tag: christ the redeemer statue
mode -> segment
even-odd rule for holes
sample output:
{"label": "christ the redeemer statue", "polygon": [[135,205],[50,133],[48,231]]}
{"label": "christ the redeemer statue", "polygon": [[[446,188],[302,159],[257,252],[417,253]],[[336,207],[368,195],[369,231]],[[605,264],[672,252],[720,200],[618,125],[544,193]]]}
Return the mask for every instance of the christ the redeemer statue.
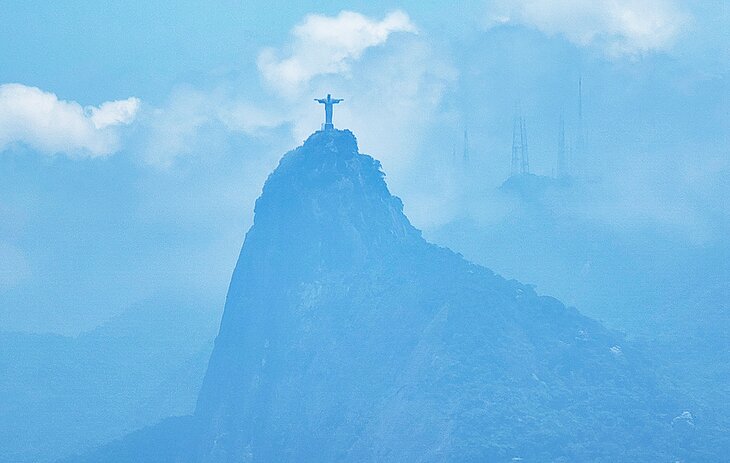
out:
{"label": "christ the redeemer statue", "polygon": [[327,94],[327,98],[323,99],[315,99],[315,101],[321,104],[325,104],[325,121],[324,130],[333,130],[334,128],[332,121],[333,113],[333,105],[341,102],[344,99],[335,99],[331,98],[331,94]]}

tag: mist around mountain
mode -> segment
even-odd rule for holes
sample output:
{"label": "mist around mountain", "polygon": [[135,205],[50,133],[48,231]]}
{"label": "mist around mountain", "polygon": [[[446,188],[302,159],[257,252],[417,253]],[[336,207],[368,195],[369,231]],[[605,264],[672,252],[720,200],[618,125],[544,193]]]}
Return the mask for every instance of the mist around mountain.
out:
{"label": "mist around mountain", "polygon": [[165,421],[72,461],[173,461],[177,462],[304,461],[689,461],[716,456],[729,444],[722,424],[707,416],[700,400],[672,384],[649,351],[553,298],[537,294],[531,286],[503,278],[449,250],[426,242],[403,214],[401,201],[389,193],[377,160],[358,152],[354,136],[349,131],[323,131],[314,133],[302,146],[285,155],[264,188],[231,281],[222,322],[194,414]]}
{"label": "mist around mountain", "polygon": [[6,425],[0,426],[0,459],[2,463],[45,462],[92,449],[141,427],[153,424],[171,415],[184,415],[192,412],[210,352],[216,324],[210,312],[191,300],[184,301],[158,297],[137,305],[92,331],[74,337],[46,334],[0,332],[0,415]]}
{"label": "mist around mountain", "polygon": [[598,207],[599,202],[590,198],[591,192],[600,189],[600,179],[590,180],[575,178],[560,181],[534,176],[524,179],[512,178],[504,184],[500,193],[514,206],[504,219],[488,223],[461,218],[429,234],[429,238],[462,251],[467,258],[488,266],[505,275],[535,283],[538,292],[552,294],[611,328],[622,332],[654,360],[660,373],[680,389],[703,404],[704,411],[726,429],[730,429],[730,407],[727,402],[730,369],[725,359],[730,358],[730,284],[730,247],[723,239],[689,242],[686,236],[672,234],[663,229],[647,225],[641,228],[602,225],[594,220],[597,212],[588,217],[581,207]]}

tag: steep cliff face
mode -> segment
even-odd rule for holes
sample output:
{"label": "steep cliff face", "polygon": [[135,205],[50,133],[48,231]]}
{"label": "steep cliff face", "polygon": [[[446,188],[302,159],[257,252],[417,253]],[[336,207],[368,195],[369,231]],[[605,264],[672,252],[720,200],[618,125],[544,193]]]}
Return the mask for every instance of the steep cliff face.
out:
{"label": "steep cliff face", "polygon": [[222,323],[197,406],[188,457],[200,462],[345,461],[511,461],[661,461],[681,457],[693,447],[692,434],[671,421],[691,405],[669,398],[665,388],[657,383],[648,364],[616,335],[554,299],[537,295],[530,287],[503,279],[449,251],[425,242],[403,213],[401,201],[389,193],[377,161],[358,152],[355,137],[347,130],[315,132],[303,145],[285,156],[264,187],[231,282]]}
{"label": "steep cliff face", "polygon": [[363,308],[375,288],[371,281],[376,278],[380,291],[395,283],[384,270],[429,247],[403,214],[401,201],[389,194],[376,160],[358,153],[354,136],[349,131],[329,131],[314,133],[303,146],[285,155],[276,171],[270,176],[256,205],[254,225],[248,233],[231,283],[220,331],[195,415],[211,425],[207,431],[213,445],[202,453],[212,461],[249,452],[257,458],[272,458],[281,445],[279,438],[293,439],[291,450],[296,451],[315,444],[307,443],[302,419],[314,419],[310,426],[319,426],[319,420],[336,420],[318,431],[331,438],[343,417],[337,407],[347,408],[349,389],[379,380],[376,365],[352,363],[356,359],[377,361],[377,349],[384,355],[400,340],[383,338],[380,346],[374,341],[385,334],[378,326],[394,313],[376,313],[383,308]]}

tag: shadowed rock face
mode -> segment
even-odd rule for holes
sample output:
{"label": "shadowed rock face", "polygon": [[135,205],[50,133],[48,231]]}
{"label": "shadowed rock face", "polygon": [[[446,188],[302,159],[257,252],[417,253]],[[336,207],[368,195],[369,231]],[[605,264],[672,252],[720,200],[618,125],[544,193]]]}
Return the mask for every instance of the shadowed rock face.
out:
{"label": "shadowed rock face", "polygon": [[194,416],[167,422],[103,449],[85,461],[192,462],[384,462],[621,461],[642,462],[673,461],[712,455],[721,445],[698,421],[681,418],[693,405],[671,393],[655,377],[651,366],[623,338],[554,299],[537,295],[529,286],[504,279],[446,249],[427,243],[403,214],[401,201],[388,192],[378,161],[358,153],[355,138],[348,130],[315,132],[302,146],[287,154],[266,183],[256,206],[254,225],[248,233],[230,285],[225,311]]}
{"label": "shadowed rock face", "polygon": [[389,193],[376,160],[358,153],[353,133],[338,130],[314,133],[300,148],[286,154],[264,187],[231,282],[222,324],[194,416],[200,427],[194,454],[200,462],[283,461],[508,461],[516,457],[532,461],[655,461],[682,456],[677,432],[671,422],[689,404],[673,403],[653,378],[646,363],[616,335],[554,299],[537,296],[530,287],[505,280],[443,248],[426,243],[404,215],[400,200]]}

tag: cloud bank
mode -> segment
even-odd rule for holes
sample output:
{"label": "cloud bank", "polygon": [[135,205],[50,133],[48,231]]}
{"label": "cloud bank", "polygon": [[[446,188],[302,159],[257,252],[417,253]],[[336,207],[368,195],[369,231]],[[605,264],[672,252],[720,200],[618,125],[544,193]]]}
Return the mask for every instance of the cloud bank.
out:
{"label": "cloud bank", "polygon": [[598,1],[570,0],[498,0],[489,6],[489,26],[508,23],[523,24],[537,29],[549,35],[562,35],[571,42],[580,46],[595,46],[601,49],[608,55],[613,57],[644,54],[650,52],[668,50],[689,22],[691,18],[680,9],[673,0],[620,0]]}
{"label": "cloud bank", "polygon": [[197,140],[205,139],[208,148],[216,137],[229,137],[231,133],[266,142],[270,146],[295,146],[320,127],[323,119],[322,107],[313,102],[313,98],[332,93],[335,97],[345,98],[346,103],[336,108],[335,126],[354,130],[364,143],[363,148],[380,157],[393,175],[410,164],[418,154],[420,135],[442,121],[436,118],[443,94],[456,80],[456,69],[428,42],[428,37],[416,34],[417,28],[405,12],[395,11],[380,19],[344,10],[335,16],[308,15],[290,31],[291,40],[275,48],[262,49],[258,56],[257,65],[260,80],[253,85],[222,81],[212,91],[186,87],[175,91],[165,106],[156,110],[154,120],[149,124],[150,136],[145,157],[148,163],[169,167],[178,159],[207,149],[198,146]]}
{"label": "cloud bank", "polygon": [[82,107],[78,102],[59,100],[55,94],[20,84],[2,84],[0,88],[0,152],[15,143],[22,143],[36,150],[49,154],[63,153],[75,157],[96,157],[110,155],[119,149],[119,139],[118,126],[130,124],[136,117],[140,104],[140,100],[132,97],[125,100],[106,102],[97,107]]}
{"label": "cloud bank", "polygon": [[384,44],[392,33],[397,32],[417,33],[417,29],[406,13],[399,11],[390,12],[383,20],[378,21],[352,11],[342,11],[338,16],[330,17],[314,14],[309,15],[290,32],[293,38],[288,56],[280,59],[281,54],[272,48],[263,49],[258,58],[258,66],[265,82],[274,88],[289,94],[294,93],[315,76],[348,72],[353,61],[358,60],[366,49]]}

